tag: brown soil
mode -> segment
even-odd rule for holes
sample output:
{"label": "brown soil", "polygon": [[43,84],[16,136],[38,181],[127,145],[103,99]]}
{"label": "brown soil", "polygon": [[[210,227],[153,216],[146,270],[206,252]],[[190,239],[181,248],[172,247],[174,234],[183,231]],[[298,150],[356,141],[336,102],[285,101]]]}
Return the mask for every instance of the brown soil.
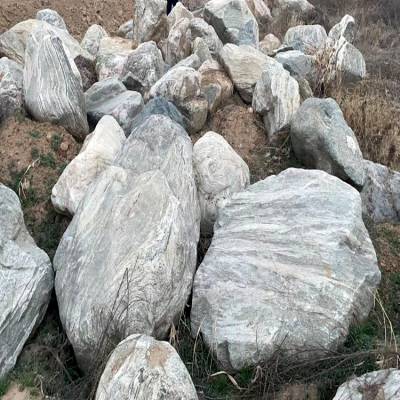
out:
{"label": "brown soil", "polygon": [[29,390],[21,388],[20,386],[16,384],[12,384],[9,389],[5,395],[1,397],[1,400],[39,400],[43,399],[42,397],[31,393]]}
{"label": "brown soil", "polygon": [[72,136],[62,128],[48,123],[39,123],[23,117],[9,119],[0,128],[0,141],[2,145],[0,149],[0,182],[10,187],[19,195],[24,211],[26,224],[39,246],[52,256],[60,236],[67,225],[68,219],[55,213],[50,200],[51,191],[62,171],[78,152],[80,145],[76,143]]}
{"label": "brown soil", "polygon": [[121,24],[132,18],[132,6],[133,2],[129,0],[68,0],[64,1],[58,0],[0,0],[0,33],[10,28],[14,25],[26,19],[35,18],[36,12],[47,7],[56,10],[64,19],[71,34],[79,38],[83,36],[89,26],[93,24],[99,24],[105,28],[109,33],[115,33]]}

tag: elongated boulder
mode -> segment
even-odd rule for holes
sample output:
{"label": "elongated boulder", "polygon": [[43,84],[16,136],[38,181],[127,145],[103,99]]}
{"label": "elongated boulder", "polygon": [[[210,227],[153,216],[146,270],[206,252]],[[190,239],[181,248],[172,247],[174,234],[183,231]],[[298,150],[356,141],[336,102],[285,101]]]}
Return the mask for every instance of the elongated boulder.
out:
{"label": "elongated boulder", "polygon": [[260,78],[263,71],[270,61],[266,55],[250,46],[237,46],[233,44],[226,44],[220,52],[220,60],[243,100],[248,103],[251,103],[255,86],[257,82]]}
{"label": "elongated boulder", "polygon": [[340,40],[343,36],[349,43],[353,43],[355,39],[356,31],[356,26],[355,21],[353,17],[349,15],[345,15],[340,22],[333,27],[329,32],[329,39],[336,41]]}
{"label": "elongated boulder", "polygon": [[354,188],[325,172],[296,169],[289,169],[276,176],[272,176],[251,186],[247,190],[234,194],[224,207],[219,208],[212,243],[195,276],[191,316],[192,334],[200,333],[225,370],[239,370],[244,367],[259,365],[268,360],[277,350],[307,359],[323,354],[329,350],[334,350],[344,342],[352,324],[367,317],[374,300],[374,292],[380,281],[380,274],[374,249],[363,222],[360,195]]}
{"label": "elongated boulder", "polygon": [[191,54],[191,42],[189,26],[190,22],[189,18],[184,18],[177,21],[172,27],[166,40],[165,45],[165,59],[166,63],[172,66],[176,64],[183,59],[187,57]]}
{"label": "elongated boulder", "polygon": [[42,321],[48,305],[53,287],[53,270],[48,256],[35,245],[34,241],[25,227],[23,214],[18,197],[15,193],[4,185],[0,184],[0,315],[0,379],[5,378],[6,374],[13,368],[24,345],[30,336]]}
{"label": "elongated boulder", "polygon": [[131,134],[120,156],[114,161],[114,165],[105,170],[89,188],[64,236],[57,250],[54,262],[56,273],[56,291],[62,322],[73,347],[79,363],[84,371],[88,371],[95,360],[97,351],[112,338],[124,339],[131,334],[140,332],[159,338],[164,338],[172,323],[176,323],[183,310],[190,292],[196,264],[197,241],[199,236],[199,212],[192,167],[192,147],[190,139],[182,128],[165,116],[151,116]]}
{"label": "elongated boulder", "polygon": [[190,20],[194,18],[192,12],[187,9],[182,3],[183,2],[178,2],[174,7],[167,17],[168,21],[168,25],[169,31],[175,23],[182,19],[187,18]]}
{"label": "elongated boulder", "polygon": [[356,378],[352,379],[340,386],[333,400],[376,400],[395,400],[400,398],[400,370],[392,368],[394,369],[381,370],[368,373]]}
{"label": "elongated boulder", "polygon": [[39,20],[44,21],[58,28],[63,30],[68,31],[67,27],[63,19],[55,10],[47,9],[41,9],[43,10],[38,11],[36,15],[36,19]]}
{"label": "elongated boulder", "polygon": [[206,22],[213,26],[219,37],[224,44],[231,43],[238,45],[249,45],[254,47],[258,47],[259,41],[259,28],[256,20],[245,0],[212,0],[207,2],[204,9],[204,18]]}
{"label": "elongated boulder", "polygon": [[208,24],[201,18],[195,18],[190,21],[189,27],[190,31],[190,36],[192,41],[195,41],[196,38],[200,38],[204,40],[207,45],[210,52],[215,58],[218,55],[223,46],[223,45],[217,34],[215,30],[212,26]]}
{"label": "elongated boulder", "polygon": [[4,121],[7,118],[22,110],[24,102],[23,97],[23,70],[19,64],[5,57],[0,58],[0,123]]}
{"label": "elongated boulder", "polygon": [[172,400],[198,400],[197,394],[188,371],[176,351],[168,342],[160,341],[145,335],[131,335],[117,346],[108,361],[99,383],[96,395],[96,400],[109,400],[110,398],[132,400],[161,400],[165,399]]}
{"label": "elongated boulder", "polygon": [[133,41],[135,47],[142,43],[153,40],[158,41],[168,29],[168,24],[166,12],[167,8],[167,0],[135,0],[134,5],[134,21],[135,21],[133,33]]}
{"label": "elongated boulder", "polygon": [[378,164],[365,160],[364,164],[366,175],[365,183],[361,192],[364,213],[376,223],[387,223],[400,224],[400,173],[390,169],[383,165]]}
{"label": "elongated boulder", "polygon": [[81,47],[91,54],[92,56],[96,57],[100,47],[100,43],[103,38],[108,36],[108,34],[102,26],[95,24],[90,26],[86,32],[84,37],[81,43]]}
{"label": "elongated boulder", "polygon": [[289,46],[306,54],[314,54],[325,47],[327,39],[327,34],[324,27],[320,25],[301,25],[290,28],[285,35],[284,39],[283,44]]}
{"label": "elongated boulder", "polygon": [[324,99],[310,98],[303,102],[303,103],[292,120],[290,132],[291,136],[292,147],[297,158],[305,165],[309,167],[323,170],[344,180],[349,181],[357,186],[362,187],[365,180],[365,173],[363,163],[363,157],[357,140],[351,128],[347,125],[342,112],[338,104],[332,99]]}
{"label": "elongated boulder", "polygon": [[114,160],[116,156],[121,150],[126,138],[123,130],[112,116],[104,116],[98,123],[94,132],[87,136],[83,146],[78,156],[71,161],[66,167],[52,190],[51,201],[58,212],[74,215],[89,186]]}
{"label": "elongated boulder", "polygon": [[281,64],[273,59],[269,59],[269,63],[266,66],[260,78],[255,87],[252,104],[255,111],[263,116],[264,124],[271,142],[278,135],[280,131],[287,130],[294,115],[300,106],[300,99],[299,86],[297,82]]}
{"label": "elongated boulder", "polygon": [[24,94],[26,107],[35,119],[58,124],[64,127],[74,136],[81,139],[88,135],[89,129],[86,114],[86,107],[80,74],[74,62],[66,52],[61,39],[50,31],[35,31],[28,40],[25,59],[24,76]]}
{"label": "elongated boulder", "polygon": [[216,218],[218,203],[229,199],[233,193],[239,192],[245,189],[250,183],[250,175],[248,166],[223,137],[215,132],[208,132],[195,143],[193,150],[193,161],[198,191],[201,214],[201,231],[205,234],[212,234]]}
{"label": "elongated boulder", "polygon": [[147,42],[142,44],[136,49],[130,53],[126,59],[122,69],[121,79],[125,86],[130,90],[136,91],[140,93],[145,97],[152,86],[164,75],[165,69],[165,64],[162,55],[155,42]]}
{"label": "elongated boulder", "polygon": [[84,50],[80,45],[68,32],[63,29],[60,29],[44,21],[34,19],[30,19],[19,23],[11,28],[11,29],[0,35],[0,54],[1,54],[23,65],[25,61],[25,53],[27,45],[27,42],[31,34],[36,31],[50,31],[56,36],[60,38],[65,48],[69,53],[70,57],[73,59],[80,55],[91,60],[91,55]]}

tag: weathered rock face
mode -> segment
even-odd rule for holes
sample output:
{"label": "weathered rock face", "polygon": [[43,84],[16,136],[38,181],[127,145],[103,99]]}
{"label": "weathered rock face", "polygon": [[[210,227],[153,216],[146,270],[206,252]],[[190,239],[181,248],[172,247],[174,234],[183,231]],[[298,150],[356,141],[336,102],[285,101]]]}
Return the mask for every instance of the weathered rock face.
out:
{"label": "weathered rock face", "polygon": [[67,27],[63,19],[55,10],[48,9],[44,9],[39,11],[38,11],[36,15],[36,19],[39,20],[44,21],[58,28],[63,30],[68,31]]}
{"label": "weathered rock face", "polygon": [[182,19],[186,18],[190,20],[194,18],[192,12],[187,9],[182,3],[183,2],[178,2],[174,7],[170,13],[167,18],[168,20],[168,25],[169,31],[175,23]]}
{"label": "weathered rock face", "polygon": [[134,23],[133,19],[130,19],[119,27],[117,34],[119,36],[123,38],[132,40],[133,38]]}
{"label": "weathered rock face", "polygon": [[1,273],[0,288],[0,379],[4,378],[7,373],[13,368],[22,349],[31,334],[40,323],[46,311],[50,299],[50,295],[53,288],[53,270],[48,256],[36,246],[25,226],[23,214],[17,194],[0,183],[0,269]]}
{"label": "weathered rock face", "polygon": [[233,44],[226,44],[220,52],[220,58],[223,65],[230,77],[243,100],[248,103],[251,103],[254,89],[257,82],[260,78],[263,70],[269,62],[268,58],[266,55],[250,46],[237,46]]}
{"label": "weathered rock face", "polygon": [[270,56],[274,55],[275,51],[281,46],[281,41],[276,36],[272,34],[267,34],[264,38],[259,44],[259,49],[265,54],[269,56]]}
{"label": "weathered rock face", "polygon": [[203,8],[204,6],[208,1],[209,0],[181,0],[181,3],[187,8],[191,11],[195,11]]}
{"label": "weathered rock face", "polygon": [[162,36],[162,31],[166,30],[168,26],[166,13],[167,7],[167,0],[135,0],[134,5],[134,22],[135,20],[133,36],[134,45],[138,46],[141,43],[153,40],[157,42],[160,37],[160,33]]}
{"label": "weathered rock face", "polygon": [[0,112],[0,123],[17,112],[23,109],[23,70],[19,64],[5,57],[0,58],[0,105],[1,103]]}
{"label": "weathered rock face", "polygon": [[199,70],[201,77],[201,85],[202,93],[206,96],[208,103],[208,108],[210,112],[215,112],[218,107],[220,106],[233,95],[233,83],[227,75],[221,65],[216,60],[211,60],[203,63]]}
{"label": "weathered rock face", "polygon": [[364,394],[373,393],[374,399],[385,400],[395,400],[400,398],[400,371],[397,369],[386,369],[388,370],[383,370],[371,372],[349,381],[340,386],[333,400],[362,400],[366,398]]}
{"label": "weathered rock face", "polygon": [[96,83],[87,91],[85,95],[87,107],[88,118],[91,124],[95,125],[103,116],[108,115],[113,116],[127,135],[130,133],[132,121],[142,110],[144,106],[143,98],[140,93],[126,90],[125,86],[116,78],[110,78]]}
{"label": "weathered rock face", "polygon": [[306,54],[315,54],[319,50],[324,48],[326,44],[327,38],[327,34],[324,28],[320,25],[301,25],[290,28],[285,35],[283,44],[289,46]]}
{"label": "weathered rock face", "polygon": [[211,54],[215,57],[218,55],[223,46],[223,45],[216,32],[214,28],[210,25],[206,23],[203,19],[199,18],[195,18],[190,21],[189,25],[191,40],[193,41],[197,38],[203,39],[206,43]]}
{"label": "weathered rock face", "polygon": [[231,197],[233,193],[239,192],[246,188],[250,183],[250,175],[248,166],[223,137],[215,132],[208,132],[195,143],[193,150],[193,161],[198,191],[201,214],[201,230],[204,234],[208,234],[212,233],[217,214],[217,204]]}
{"label": "weathered rock face", "polygon": [[1,54],[23,65],[25,61],[25,52],[29,36],[36,31],[50,31],[54,35],[60,38],[67,52],[69,52],[69,56],[73,59],[79,55],[80,55],[91,60],[91,55],[81,48],[78,42],[66,31],[64,29],[60,29],[44,21],[40,21],[35,19],[31,19],[22,22],[16,25],[1,35],[0,36],[0,54]]}
{"label": "weathered rock face", "polygon": [[297,79],[306,79],[309,83],[313,85],[315,83],[317,75],[316,64],[315,57],[307,55],[297,50],[293,50],[291,51],[287,51],[276,54],[275,59],[282,64],[285,69],[290,72],[291,75]]}
{"label": "weathered rock face", "polygon": [[46,121],[58,124],[66,128],[71,134],[80,139],[85,137],[88,133],[89,129],[86,114],[86,107],[80,75],[74,62],[67,54],[64,48],[62,40],[50,31],[35,31],[29,38],[26,49],[24,73],[24,89],[25,103],[28,110],[34,118],[40,121]]}
{"label": "weathered rock face", "polygon": [[[165,116],[151,116],[131,134],[115,164],[104,171],[88,191],[59,245],[54,262],[56,273],[56,292],[62,321],[80,364],[84,370],[89,369],[104,336],[112,335],[122,339],[133,333],[141,332],[159,338],[165,337],[172,323],[179,318],[189,295],[196,264],[196,250],[199,233],[199,212],[192,167],[192,147],[190,139],[182,128]],[[192,222],[196,215],[196,227]],[[83,301],[77,302],[77,295]]]}
{"label": "weathered rock face", "polygon": [[324,99],[310,98],[304,102],[292,120],[291,129],[291,135],[292,147],[296,156],[304,165],[314,168],[323,170],[344,180],[349,181],[358,186],[362,187],[365,180],[365,174],[363,164],[363,157],[356,138],[353,132],[344,119],[343,114],[338,105],[333,99]]}
{"label": "weathered rock face", "polygon": [[367,317],[373,303],[374,292],[380,282],[380,274],[374,249],[363,222],[360,195],[354,188],[325,172],[289,169],[277,176],[270,177],[251,186],[245,191],[234,194],[224,207],[219,208],[212,244],[196,274],[193,292],[191,319],[193,335],[200,331],[224,369],[231,370],[257,365],[269,359],[277,349],[295,354],[300,350],[302,358],[310,358],[336,348],[344,341],[353,322]]}
{"label": "weathered rock face", "polygon": [[204,13],[204,17],[205,21],[212,25],[223,43],[232,43],[238,45],[248,45],[258,47],[259,39],[259,30],[257,22],[250,10],[245,0],[212,0],[205,4]]}
{"label": "weathered rock face", "polygon": [[400,173],[389,169],[385,166],[365,160],[364,164],[366,175],[365,183],[361,193],[363,204],[363,212],[368,216],[376,223],[389,223],[400,224]]}
{"label": "weathered rock face", "polygon": [[87,31],[81,43],[81,47],[93,56],[96,57],[100,47],[100,43],[103,38],[108,36],[107,31],[99,25],[95,24],[90,26]]}
{"label": "weathered rock face", "polygon": [[202,38],[198,37],[192,43],[192,50],[193,54],[198,56],[199,59],[201,64],[202,64],[207,61],[212,60],[213,58],[210,51],[208,46],[204,40]]}
{"label": "weathered rock face", "polygon": [[201,77],[200,73],[192,68],[184,67],[176,67],[168,71],[151,89],[149,93],[150,98],[154,98],[160,96],[174,103],[182,113],[185,119],[185,125],[189,132],[192,133],[199,131],[204,125],[206,121],[208,109],[208,102],[201,94],[201,87],[200,83]]}
{"label": "weathered rock face", "polygon": [[162,55],[155,42],[148,42],[142,44],[135,50],[130,53],[124,64],[121,75],[122,81],[128,89],[136,91],[146,97],[149,90],[163,75],[165,70],[165,64]]}
{"label": "weathered rock face", "polygon": [[89,186],[112,162],[121,150],[126,138],[124,132],[113,117],[109,116],[104,116],[98,123],[94,132],[87,137],[81,150],[78,156],[67,165],[52,191],[51,201],[58,212],[74,215]]}
{"label": "weathered rock face", "polygon": [[191,43],[189,27],[190,21],[188,18],[184,18],[177,21],[173,26],[170,31],[165,43],[165,59],[166,63],[172,66],[190,55],[191,51]]}
{"label": "weathered rock face", "polygon": [[264,123],[271,142],[282,130],[287,130],[294,115],[300,106],[300,101],[299,86],[297,82],[283,67],[280,63],[270,58],[255,87],[252,105],[254,110],[263,116]]}
{"label": "weathered rock face", "polygon": [[197,394],[188,371],[174,348],[167,342],[158,341],[148,336],[142,335],[131,335],[118,345],[110,357],[100,380],[96,395],[96,400],[109,400],[110,398],[132,400],[160,400],[164,399],[173,400],[198,400]]}
{"label": "weathered rock face", "polygon": [[341,37],[344,37],[349,43],[353,43],[355,38],[356,30],[356,26],[355,21],[353,17],[349,15],[345,15],[340,22],[331,29],[329,33],[329,39],[336,41],[340,40]]}

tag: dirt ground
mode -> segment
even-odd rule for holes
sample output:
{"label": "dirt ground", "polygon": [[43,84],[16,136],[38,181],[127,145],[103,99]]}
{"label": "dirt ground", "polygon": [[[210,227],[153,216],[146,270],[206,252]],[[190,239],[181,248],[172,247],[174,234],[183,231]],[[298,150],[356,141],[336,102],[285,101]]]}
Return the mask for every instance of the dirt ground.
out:
{"label": "dirt ground", "polygon": [[10,28],[17,23],[30,18],[35,18],[36,12],[41,9],[46,8],[50,8],[56,10],[64,19],[71,34],[79,38],[83,36],[89,26],[93,24],[100,24],[110,33],[115,33],[121,24],[132,18],[132,0],[32,0],[0,0],[0,33]]}

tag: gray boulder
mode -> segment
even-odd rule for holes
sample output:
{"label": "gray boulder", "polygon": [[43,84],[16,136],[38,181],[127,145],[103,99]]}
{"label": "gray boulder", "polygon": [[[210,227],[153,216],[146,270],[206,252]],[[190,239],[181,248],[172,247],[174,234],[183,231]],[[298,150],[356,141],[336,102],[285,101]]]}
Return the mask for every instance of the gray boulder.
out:
{"label": "gray boulder", "polygon": [[119,27],[117,34],[119,36],[123,38],[132,40],[133,38],[134,23],[133,19],[130,19]]}
{"label": "gray boulder", "polygon": [[352,379],[340,386],[333,400],[368,400],[369,398],[379,400],[396,400],[400,398],[400,371],[397,369],[389,369],[385,370],[381,370],[368,373],[356,378]]}
{"label": "gray boulder", "polygon": [[190,21],[188,18],[184,18],[178,20],[172,27],[167,38],[165,42],[164,48],[165,58],[166,63],[172,66],[176,64],[183,59],[187,57],[191,54],[191,41],[189,27]]}
{"label": "gray boulder", "polygon": [[356,26],[355,21],[353,17],[349,15],[345,15],[340,22],[333,27],[329,32],[328,38],[332,40],[337,42],[340,38],[344,37],[349,43],[353,43],[355,39],[356,31]]}
{"label": "gray boulder", "polygon": [[174,7],[167,17],[168,21],[168,25],[169,31],[175,23],[182,19],[186,18],[190,20],[194,18],[192,12],[187,9],[182,3],[183,2],[178,2]]}
{"label": "gray boulder", "polygon": [[364,164],[366,176],[365,183],[361,192],[364,213],[376,223],[385,223],[400,224],[400,173],[392,170],[383,165],[377,164],[370,161],[364,160]]}
{"label": "gray boulder", "polygon": [[237,46],[233,44],[226,44],[220,52],[220,60],[243,100],[248,103],[251,103],[255,86],[265,68],[271,61],[266,55],[250,46]]}
{"label": "gray boulder", "polygon": [[0,58],[0,123],[4,121],[7,118],[13,115],[19,111],[23,110],[24,101],[23,94],[23,71],[20,64],[5,57]]}
{"label": "gray boulder", "polygon": [[315,12],[315,7],[311,3],[306,0],[274,0],[273,5],[272,12],[273,18],[278,18],[282,16],[286,16],[299,18],[306,19],[312,16]]}
{"label": "gray boulder", "polygon": [[23,213],[18,197],[13,191],[0,183],[0,269],[1,273],[0,288],[0,379],[4,378],[13,368],[26,342],[42,320],[45,314],[53,287],[53,271],[49,258],[44,251],[38,248],[25,227]]}
{"label": "gray boulder", "polygon": [[345,340],[351,325],[366,318],[374,302],[374,293],[380,283],[380,274],[374,249],[363,222],[360,195],[353,187],[324,172],[289,169],[276,176],[272,176],[251,186],[247,190],[234,194],[225,205],[218,208],[218,217],[214,227],[213,241],[195,276],[191,316],[192,334],[197,335],[199,331],[224,370],[239,370],[245,367],[261,365],[278,351],[308,360],[337,349]]}
{"label": "gray boulder", "polygon": [[273,34],[269,34],[264,37],[264,38],[259,44],[259,49],[265,54],[269,56],[273,56],[275,54],[276,50],[280,48],[281,44],[281,42],[278,37],[277,37]]}
{"label": "gray boulder", "polygon": [[204,18],[206,22],[213,26],[219,37],[224,44],[231,43],[238,45],[249,45],[257,48],[259,43],[259,30],[257,22],[254,16],[248,6],[245,0],[212,0],[207,2],[204,9]]}
{"label": "gray boulder", "polygon": [[201,214],[201,230],[203,234],[212,234],[217,212],[217,204],[230,198],[232,194],[244,190],[250,183],[250,175],[248,166],[223,137],[215,132],[208,132],[195,143],[193,150],[193,163],[198,191]]}
{"label": "gray boulder", "polygon": [[190,21],[189,27],[191,39],[194,42],[197,37],[203,39],[207,45],[210,52],[215,58],[219,53],[223,46],[223,45],[217,34],[215,30],[212,26],[208,24],[201,18],[195,18]]}
{"label": "gray boulder", "polygon": [[338,104],[332,99],[324,99],[310,98],[303,103],[292,120],[291,127],[291,135],[292,147],[297,158],[305,165],[312,168],[320,169],[338,177],[346,181],[350,181],[357,186],[362,187],[365,180],[365,175],[363,163],[363,157],[357,139],[352,130],[347,124]]}
{"label": "gray boulder", "polygon": [[135,400],[161,400],[165,399],[172,400],[198,400],[197,394],[188,371],[176,351],[168,342],[158,341],[151,337],[144,335],[131,335],[117,346],[108,361],[99,383],[95,399],[100,400],[118,399]]}
{"label": "gray boulder", "polygon": [[290,72],[291,75],[297,79],[306,79],[310,84],[314,84],[316,82],[317,78],[316,60],[313,56],[307,55],[297,50],[292,50],[290,51],[280,52],[276,54],[275,59],[282,64],[285,69]]}
{"label": "gray boulder", "polygon": [[118,123],[127,135],[130,133],[132,121],[142,110],[144,106],[143,98],[140,93],[127,90],[123,84],[117,78],[109,78],[94,84],[85,94],[86,103],[89,122],[94,126],[104,115],[109,115],[115,118]]}
{"label": "gray boulder", "polygon": [[61,125],[65,128],[74,136],[82,140],[89,132],[84,95],[80,74],[74,62],[68,55],[64,48],[62,40],[51,31],[35,31],[30,37],[27,43],[24,72],[24,92],[26,108],[37,121],[45,121]]}
{"label": "gray boulder", "polygon": [[36,15],[36,19],[39,20],[44,21],[58,28],[63,30],[68,31],[67,27],[63,19],[56,11],[49,9],[41,9],[43,10],[38,11]]}
{"label": "gray boulder", "polygon": [[104,28],[99,25],[95,24],[90,26],[86,32],[84,37],[81,43],[81,47],[93,56],[97,56],[100,47],[100,43],[103,38],[108,36],[108,35]]}
{"label": "gray boulder", "polygon": [[212,60],[213,58],[208,46],[204,40],[202,38],[198,37],[192,43],[192,53],[198,56],[199,59],[201,63],[202,64],[207,61]]}
{"label": "gray boulder", "polygon": [[300,99],[299,86],[297,82],[281,64],[273,59],[270,58],[255,87],[252,105],[254,110],[262,116],[270,141],[272,141],[278,136],[280,131],[287,130],[294,115],[300,107]]}
{"label": "gray boulder", "polygon": [[172,324],[177,322],[189,296],[196,264],[197,241],[199,236],[199,211],[192,167],[192,146],[190,138],[182,128],[165,116],[151,116],[132,133],[114,164],[103,172],[89,188],[59,245],[54,261],[56,272],[56,290],[61,320],[73,347],[79,363],[84,371],[89,371],[97,353],[110,338],[124,339],[131,334],[140,332],[158,338],[165,338]]}
{"label": "gray boulder", "polygon": [[289,46],[306,54],[314,54],[325,47],[327,40],[327,34],[324,27],[320,25],[301,25],[290,28],[285,35],[284,39],[283,44]]}
{"label": "gray boulder", "polygon": [[184,67],[191,68],[197,70],[199,69],[202,64],[202,63],[198,55],[196,54],[191,54],[191,55],[185,58],[179,62],[173,67],[171,68]]}
{"label": "gray boulder", "polygon": [[139,92],[145,97],[152,86],[163,76],[165,69],[165,64],[162,55],[155,42],[147,42],[140,45],[133,51],[127,57],[122,68],[121,79],[124,84],[129,90],[133,90]]}
{"label": "gray boulder", "polygon": [[113,162],[116,156],[121,150],[126,138],[124,132],[117,122],[113,117],[105,115],[99,122],[94,132],[87,136],[80,152],[66,167],[52,190],[51,200],[56,210],[61,213],[74,216],[81,201],[84,197],[90,184]]}

